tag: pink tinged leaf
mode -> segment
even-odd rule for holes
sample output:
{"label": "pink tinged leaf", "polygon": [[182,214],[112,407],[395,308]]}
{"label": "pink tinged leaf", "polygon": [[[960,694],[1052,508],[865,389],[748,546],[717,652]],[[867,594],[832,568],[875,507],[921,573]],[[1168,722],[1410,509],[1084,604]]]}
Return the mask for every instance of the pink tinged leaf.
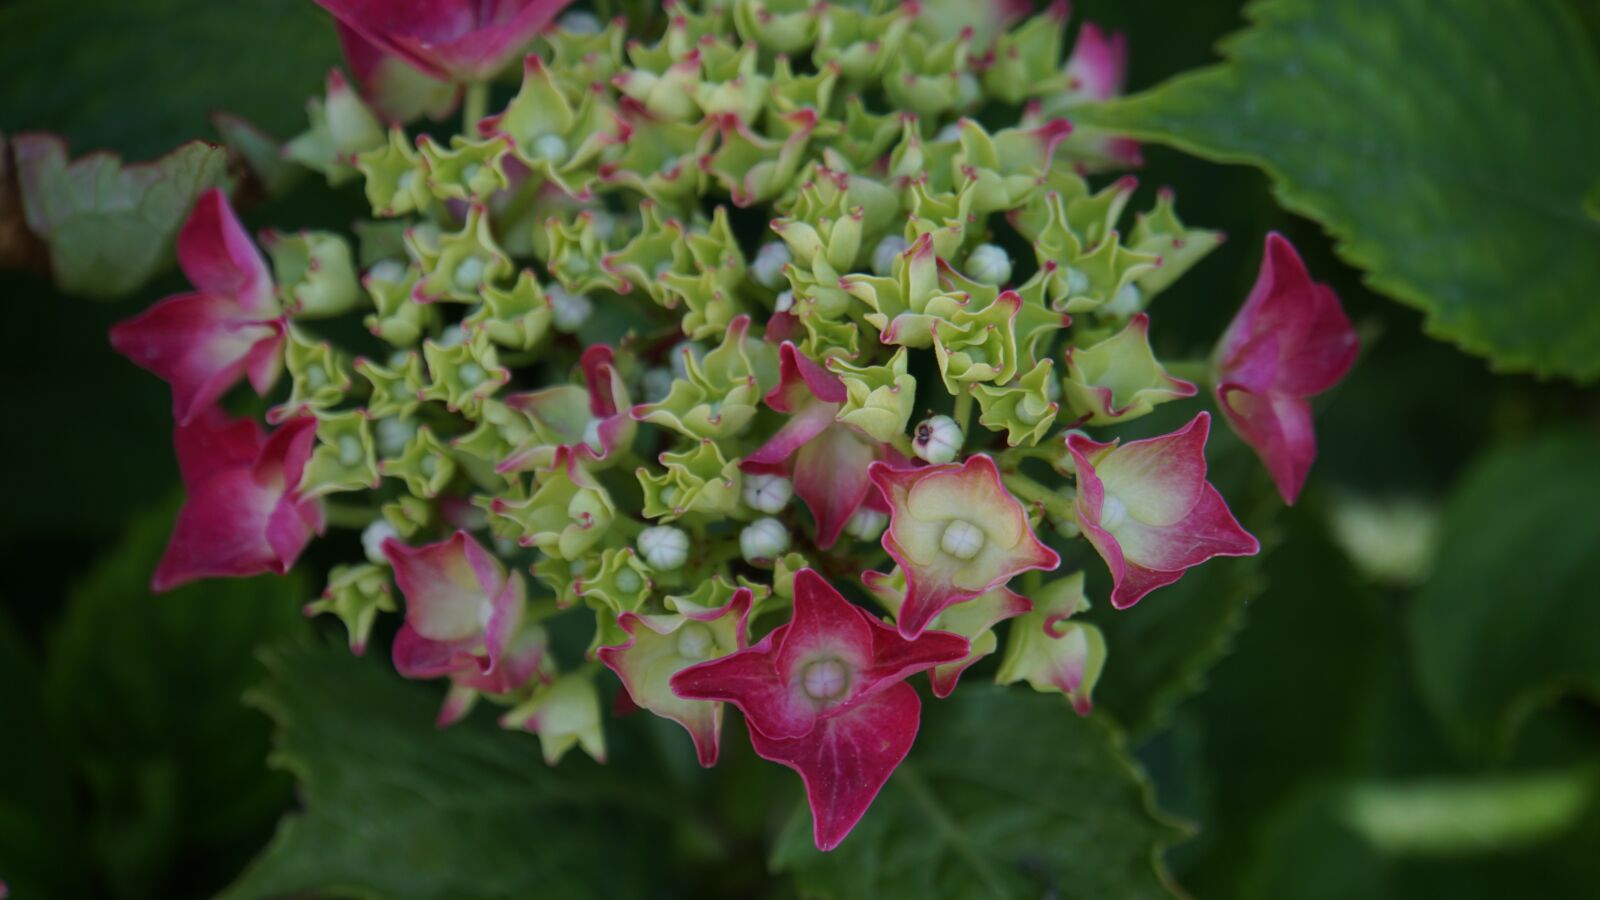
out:
{"label": "pink tinged leaf", "polygon": [[880,454],[878,444],[845,425],[833,424],[801,446],[794,457],[793,474],[794,490],[815,517],[817,530],[816,543],[819,548],[828,549],[834,544],[854,513],[862,506],[872,488],[867,470]]}
{"label": "pink tinged leaf", "polygon": [[202,194],[178,235],[177,252],[179,263],[189,280],[200,293],[228,299],[233,302],[241,313],[263,318],[273,318],[280,312],[274,294],[270,270],[221,191],[214,188]]}
{"label": "pink tinged leaf", "polygon": [[820,850],[831,850],[844,840],[869,807],[895,769],[911,750],[919,727],[920,702],[914,689],[902,682],[874,694],[839,715],[819,721],[815,729],[800,737],[788,739],[770,737],[753,728],[750,732],[752,745],[759,756],[792,768],[802,777],[813,817],[815,843]]}

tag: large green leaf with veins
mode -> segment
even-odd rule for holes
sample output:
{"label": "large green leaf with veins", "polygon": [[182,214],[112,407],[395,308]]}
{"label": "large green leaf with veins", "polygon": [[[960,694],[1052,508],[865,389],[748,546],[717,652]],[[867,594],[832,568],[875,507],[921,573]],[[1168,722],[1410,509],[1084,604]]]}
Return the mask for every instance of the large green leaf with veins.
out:
{"label": "large green leaf with veins", "polygon": [[918,743],[850,836],[832,853],[820,853],[812,844],[810,816],[803,810],[791,821],[774,850],[774,867],[793,873],[803,896],[824,898],[1004,898],[1030,896],[1146,898],[1172,895],[1159,852],[1183,832],[1153,811],[1147,783],[1124,754],[1120,737],[1102,718],[1077,718],[1059,696],[975,684],[966,684],[948,700],[926,703]]}
{"label": "large green leaf with veins", "polygon": [[1600,68],[1578,22],[1563,3],[1470,0],[1263,0],[1248,9],[1255,25],[1222,44],[1227,62],[1179,77],[1129,99],[1076,113],[1074,118],[1224,162],[1253,164],[1269,171],[1283,206],[1320,222],[1337,238],[1340,255],[1366,271],[1371,286],[1425,312],[1429,333],[1489,359],[1497,369],[1590,381],[1600,376],[1600,222],[1584,208],[1600,181]]}
{"label": "large green leaf with veins", "polygon": [[534,736],[502,731],[478,717],[441,731],[433,723],[441,692],[437,686],[402,682],[383,659],[355,659],[341,645],[283,646],[267,656],[270,680],[252,696],[279,726],[274,763],[295,773],[305,809],[286,818],[268,850],[224,896],[236,900],[317,894],[388,898],[613,897],[664,896],[672,868],[662,852],[671,845],[674,824],[694,821],[692,805],[663,799],[658,777],[643,759],[617,760],[605,768],[572,754],[556,768],[545,765]]}
{"label": "large green leaf with veins", "polygon": [[1465,478],[1446,511],[1436,573],[1417,598],[1409,623],[1423,695],[1458,739],[1481,753],[1505,748],[1521,718],[1566,690],[1600,697],[1600,602],[1596,602],[1600,573],[1600,440],[1589,434],[1554,438],[1493,454]]}

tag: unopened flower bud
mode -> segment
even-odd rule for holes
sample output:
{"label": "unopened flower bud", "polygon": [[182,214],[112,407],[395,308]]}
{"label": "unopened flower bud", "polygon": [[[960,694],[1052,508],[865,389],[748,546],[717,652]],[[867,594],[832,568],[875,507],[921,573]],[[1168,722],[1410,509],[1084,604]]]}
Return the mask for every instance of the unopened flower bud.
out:
{"label": "unopened flower bud", "polygon": [[586,322],[593,312],[593,305],[586,296],[572,293],[559,284],[555,284],[546,289],[546,295],[552,306],[552,323],[557,330],[567,333],[574,333]]}
{"label": "unopened flower bud", "polygon": [[602,25],[599,19],[591,13],[584,11],[573,11],[562,16],[558,21],[558,25],[561,29],[574,34],[592,35],[600,33]]}
{"label": "unopened flower bud", "polygon": [[780,241],[771,241],[762,246],[750,266],[750,273],[757,282],[768,289],[776,290],[784,285],[786,281],[783,270],[793,259],[786,245]]}
{"label": "unopened flower bud", "polygon": [[435,342],[440,348],[448,348],[460,345],[466,340],[465,330],[459,324],[452,324],[442,330]]}
{"label": "unopened flower bud", "polygon": [[774,559],[786,552],[790,544],[790,535],[784,525],[775,518],[767,517],[755,521],[740,532],[740,547],[742,555],[747,561],[754,562]]}
{"label": "unopened flower bud", "polygon": [[916,426],[913,441],[913,450],[918,457],[929,463],[940,464],[953,461],[960,453],[964,439],[964,435],[959,425],[950,416],[938,415],[925,420]]}
{"label": "unopened flower bud", "polygon": [[1142,293],[1136,285],[1128,284],[1119,290],[1101,309],[1103,313],[1121,318],[1132,316],[1141,310],[1143,301]]}
{"label": "unopened flower bud", "polygon": [[793,491],[792,483],[785,477],[773,474],[751,474],[744,478],[743,498],[746,504],[762,513],[773,514],[780,512],[788,503]]}
{"label": "unopened flower bud", "polygon": [[417,431],[416,421],[394,417],[379,420],[374,427],[377,448],[384,457],[395,457],[400,455]]}
{"label": "unopened flower bud", "polygon": [[784,313],[792,309],[794,302],[794,294],[792,290],[784,290],[775,298],[774,311],[780,313]]}
{"label": "unopened flower bud", "polygon": [[907,250],[911,244],[902,236],[897,234],[891,234],[881,240],[873,250],[872,259],[872,267],[875,274],[881,277],[886,277],[892,274],[895,259]]}
{"label": "unopened flower bud", "polygon": [[998,286],[1006,284],[1010,280],[1012,272],[1012,261],[1004,249],[994,244],[985,243],[978,246],[972,250],[967,259],[967,274],[975,280],[986,284]]}
{"label": "unopened flower bud", "polygon": [[382,549],[385,540],[392,537],[398,537],[398,533],[394,526],[385,519],[379,518],[374,521],[365,528],[361,535],[361,541],[364,553],[367,559],[376,565],[388,565],[388,560]]}
{"label": "unopened flower bud", "polygon": [[951,142],[958,141],[961,133],[960,124],[952,122],[944,126],[935,136],[934,140],[937,142]]}
{"label": "unopened flower bud", "polygon": [[385,259],[377,262],[367,270],[366,277],[372,281],[391,284],[397,284],[403,282],[407,275],[407,267],[398,260],[390,259]]}
{"label": "unopened flower bud", "polygon": [[888,517],[886,513],[863,506],[855,512],[845,526],[845,532],[852,537],[862,541],[871,541],[876,540],[880,537],[888,522]]}
{"label": "unopened flower bud", "polygon": [[671,526],[656,526],[645,529],[640,533],[637,544],[640,555],[651,568],[663,571],[670,571],[680,567],[686,562],[689,546],[689,540],[686,532]]}

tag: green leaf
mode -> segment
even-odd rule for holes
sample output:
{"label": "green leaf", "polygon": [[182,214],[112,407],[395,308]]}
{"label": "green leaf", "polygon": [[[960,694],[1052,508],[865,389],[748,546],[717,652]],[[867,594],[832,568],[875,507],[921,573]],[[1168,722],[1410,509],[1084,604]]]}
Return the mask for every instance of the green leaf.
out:
{"label": "green leaf", "polygon": [[1504,751],[1527,714],[1565,690],[1600,696],[1600,604],[1594,601],[1600,576],[1600,446],[1591,434],[1546,438],[1534,444],[1495,452],[1467,475],[1446,509],[1436,574],[1418,595],[1409,624],[1423,695],[1459,741],[1478,752]]}
{"label": "green leaf", "polygon": [[780,838],[772,859],[775,868],[793,873],[804,896],[824,898],[956,898],[1050,896],[1137,898],[1172,895],[1159,855],[1162,847],[1182,834],[1182,830],[1153,811],[1147,783],[1122,750],[1120,736],[1101,718],[1078,719],[1059,697],[971,684],[946,700],[925,704],[922,730],[916,746],[850,837],[832,853],[822,854],[812,844],[809,815],[802,809]]}
{"label": "green leaf", "polygon": [[1182,76],[1127,100],[1080,112],[1076,119],[1183,149],[1215,161],[1259,165],[1274,178],[1278,197],[1288,209],[1319,221],[1337,237],[1342,257],[1367,271],[1370,285],[1426,313],[1428,332],[1488,359],[1499,369],[1591,381],[1600,376],[1600,307],[1589,300],[1600,277],[1600,222],[1585,213],[1582,199],[1600,175],[1600,66],[1565,3],[1490,4],[1468,0],[1263,0],[1249,8],[1256,25],[1222,45],[1228,62]]}
{"label": "green leaf", "polygon": [[46,135],[22,135],[12,139],[22,203],[29,229],[48,247],[51,271],[58,287],[64,292],[104,299],[132,293],[170,261],[174,238],[200,193],[221,183],[226,173],[227,151],[196,140],[150,163],[125,165],[112,154],[94,153],[69,163],[65,141]]}
{"label": "green leaf", "polygon": [[244,116],[272,134],[287,135],[305,127],[304,100],[319,91],[327,69],[340,59],[331,18],[306,0],[140,0],[76,0],[67,15],[57,0],[13,0],[0,6],[0,57],[7,61],[6,79],[0,80],[0,109],[5,110],[4,127],[11,132],[46,130],[59,132],[78,148],[106,148],[136,158],[153,158],[183,141],[209,135],[208,116],[218,109]]}
{"label": "green leaf", "polygon": [[300,606],[309,589],[301,579],[271,577],[197,583],[154,598],[146,587],[174,521],[171,507],[138,520],[121,541],[68,596],[66,612],[52,643],[45,686],[46,713],[89,802],[75,854],[121,896],[172,896],[213,890],[231,875],[266,836],[289,795],[289,781],[266,767],[270,723],[242,702],[243,692],[261,676],[254,649],[261,643],[304,630]]}
{"label": "green leaf", "polygon": [[[356,659],[341,644],[283,645],[266,655],[271,678],[252,698],[279,726],[274,763],[296,774],[305,809],[286,818],[265,853],[224,896],[236,900],[318,893],[382,898],[613,897],[660,895],[671,869],[661,850],[670,840],[669,821],[692,822],[693,805],[662,800],[658,788],[639,782],[641,762],[602,767],[574,755],[557,768],[546,767],[533,736],[502,731],[480,717],[440,731],[433,723],[441,695],[438,685],[405,683],[380,659]],[[639,813],[648,802],[657,812]]]}

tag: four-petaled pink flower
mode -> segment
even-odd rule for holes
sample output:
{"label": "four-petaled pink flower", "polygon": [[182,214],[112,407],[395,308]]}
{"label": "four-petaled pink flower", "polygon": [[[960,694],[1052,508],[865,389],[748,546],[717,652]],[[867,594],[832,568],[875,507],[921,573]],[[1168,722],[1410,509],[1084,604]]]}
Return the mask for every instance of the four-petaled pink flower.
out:
{"label": "four-petaled pink flower", "polygon": [[316,439],[316,420],[308,417],[290,419],[268,436],[254,420],[231,420],[213,406],[175,427],[174,444],[187,495],[166,550],[152,578],[152,589],[160,592],[199,578],[287,572],[315,532],[320,533],[324,525],[321,501],[300,498],[296,492]]}
{"label": "four-petaled pink flower", "polygon": [[439,725],[446,725],[465,713],[473,692],[506,693],[525,684],[537,672],[545,650],[545,635],[539,627],[524,627],[526,605],[525,584],[519,572],[508,573],[501,562],[464,531],[457,531],[451,538],[415,549],[391,537],[382,544],[383,553],[393,567],[395,580],[406,601],[405,621],[394,640],[391,657],[398,672],[406,678],[450,677],[455,686],[439,716]]}
{"label": "four-petaled pink flower", "polygon": [[1259,542],[1241,527],[1216,489],[1206,479],[1205,445],[1211,418],[1203,411],[1183,429],[1167,435],[1125,443],[1098,443],[1079,433],[1070,433],[1066,443],[1076,468],[1078,487],[1075,509],[1085,536],[1105,560],[1115,581],[1111,602],[1118,609],[1130,607],[1151,590],[1176,582],[1185,570],[1216,556],[1248,556],[1259,552]]}
{"label": "four-petaled pink flower", "polygon": [[1317,453],[1308,397],[1331,388],[1351,369],[1358,351],[1358,338],[1335,293],[1326,285],[1313,282],[1297,252],[1285,237],[1273,232],[1267,238],[1261,270],[1248,298],[1222,338],[1217,351],[1217,400],[1227,421],[1264,462],[1286,504],[1294,504]]}
{"label": "four-petaled pink flower", "polygon": [[246,374],[257,392],[264,395],[273,385],[281,369],[285,323],[266,264],[220,191],[213,189],[202,195],[176,240],[179,264],[197,291],[165,298],[134,318],[116,324],[109,334],[116,351],[172,385],[174,418],[182,425],[201,415]]}
{"label": "four-petaled pink flower", "polygon": [[685,699],[730,701],[744,713],[754,749],[764,758],[786,765],[801,774],[813,816],[815,844],[825,851],[837,846],[855,825],[912,746],[919,726],[920,700],[904,679],[917,672],[966,657],[969,647],[965,638],[934,630],[910,641],[845,599],[814,570],[804,568],[796,574],[793,618],[750,648],[682,670],[670,679],[673,692]]}
{"label": "four-petaled pink flower", "polygon": [[1014,575],[1033,569],[1054,570],[1061,558],[1034,535],[1022,504],[1004,487],[992,458],[977,453],[961,464],[952,463],[915,469],[895,469],[878,463],[870,468],[870,476],[889,502],[891,521],[881,543],[907,575],[907,591],[897,619],[900,634],[909,637],[919,635],[932,619],[951,605],[968,601],[1005,585]]}
{"label": "four-petaled pink flower", "polygon": [[804,355],[789,341],[780,346],[780,382],[765,398],[768,406],[791,417],[765,444],[743,460],[741,468],[748,473],[782,471],[787,463],[797,493],[816,519],[818,548],[830,548],[854,513],[864,505],[882,506],[868,476],[868,466],[881,459],[903,466],[904,457],[857,429],[834,419],[848,398],[844,383],[836,376]]}
{"label": "four-petaled pink flower", "polygon": [[525,50],[532,41],[571,0],[315,0],[325,10],[377,48],[407,60],[425,73],[457,82],[482,82],[491,78]]}

